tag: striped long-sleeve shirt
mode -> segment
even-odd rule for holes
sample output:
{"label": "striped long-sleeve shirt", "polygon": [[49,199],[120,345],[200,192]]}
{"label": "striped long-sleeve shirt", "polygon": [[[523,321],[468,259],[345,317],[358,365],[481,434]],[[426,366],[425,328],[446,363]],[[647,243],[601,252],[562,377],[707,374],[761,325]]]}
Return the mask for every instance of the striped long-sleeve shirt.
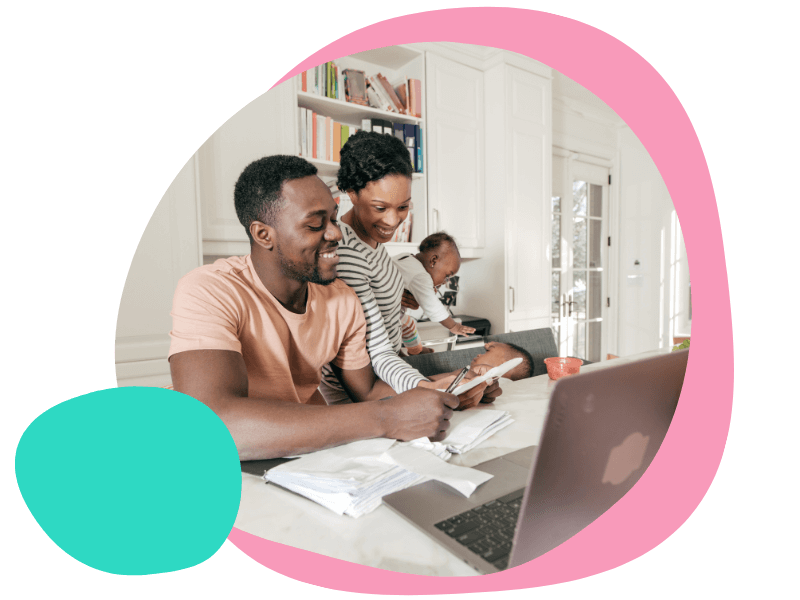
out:
{"label": "striped long-sleeve shirt", "polygon": [[[402,343],[401,318],[401,298],[404,287],[401,275],[382,244],[373,249],[363,242],[348,225],[340,221],[343,239],[338,248],[339,262],[336,274],[355,291],[361,302],[367,325],[366,333],[367,347],[375,373],[399,394],[413,388],[426,379],[397,355]],[[322,377],[330,387],[340,390],[341,385],[328,364],[322,369]]]}

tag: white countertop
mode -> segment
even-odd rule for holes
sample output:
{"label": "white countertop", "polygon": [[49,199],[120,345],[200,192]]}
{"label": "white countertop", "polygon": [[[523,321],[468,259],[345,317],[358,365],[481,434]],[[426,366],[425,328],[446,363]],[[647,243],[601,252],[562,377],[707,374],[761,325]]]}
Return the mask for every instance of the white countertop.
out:
{"label": "white countertop", "polygon": [[[311,501],[252,475],[243,473],[241,505],[234,526],[243,531],[273,541],[335,558],[378,568],[413,574],[448,576],[477,575],[476,571],[383,505],[371,513],[357,519],[338,515]],[[524,447],[538,444],[548,407],[550,391],[555,383],[545,375],[515,382],[502,380],[503,393],[494,404],[481,406],[479,410],[507,410],[516,421],[464,455],[454,455],[450,462],[465,466],[473,466]],[[585,366],[582,372],[667,352],[667,349]]]}

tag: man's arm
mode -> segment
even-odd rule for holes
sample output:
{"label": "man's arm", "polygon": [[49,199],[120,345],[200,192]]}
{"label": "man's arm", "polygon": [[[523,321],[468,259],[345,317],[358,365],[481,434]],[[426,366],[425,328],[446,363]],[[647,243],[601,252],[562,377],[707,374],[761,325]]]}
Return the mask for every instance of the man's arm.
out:
{"label": "man's arm", "polygon": [[227,426],[237,447],[241,460],[255,460],[300,454],[358,440],[380,437],[409,440],[425,437],[442,440],[449,425],[448,420],[458,403],[455,396],[432,390],[416,389],[382,401],[338,406],[315,406],[263,398],[249,397],[246,368],[241,353],[225,350],[192,350],[175,354],[169,359],[174,389],[197,399],[213,410]]}
{"label": "man's arm", "polygon": [[[390,396],[394,396],[395,392],[391,387],[376,376],[371,364],[357,370],[344,370],[331,363],[332,369],[352,400],[356,402],[362,402],[381,399]],[[478,404],[487,393],[491,393],[486,383],[482,383],[458,397],[459,401],[459,409],[467,408]],[[455,371],[431,377],[432,381],[423,381],[419,383],[416,389],[432,389],[445,390],[459,372]],[[492,401],[501,391],[492,395]]]}

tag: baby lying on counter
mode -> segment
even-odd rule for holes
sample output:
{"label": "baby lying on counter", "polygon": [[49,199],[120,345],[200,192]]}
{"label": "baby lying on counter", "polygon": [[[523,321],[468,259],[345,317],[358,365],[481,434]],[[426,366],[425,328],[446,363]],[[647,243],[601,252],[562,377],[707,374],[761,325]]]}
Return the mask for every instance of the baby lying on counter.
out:
{"label": "baby lying on counter", "polygon": [[[531,377],[534,371],[533,357],[526,350],[516,345],[508,343],[491,341],[484,345],[486,352],[475,357],[470,364],[470,369],[464,380],[467,381],[472,378],[486,374],[489,370],[515,358],[522,358],[522,363],[501,377],[514,381]],[[458,370],[452,372],[429,376],[429,378],[435,380],[457,374]]]}

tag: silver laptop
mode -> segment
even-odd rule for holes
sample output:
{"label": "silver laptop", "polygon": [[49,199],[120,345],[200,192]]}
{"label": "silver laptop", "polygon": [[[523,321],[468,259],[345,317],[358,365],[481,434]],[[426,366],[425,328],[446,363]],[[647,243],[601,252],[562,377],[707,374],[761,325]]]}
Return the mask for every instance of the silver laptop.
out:
{"label": "silver laptop", "polygon": [[469,498],[465,498],[449,487],[434,480],[384,497],[385,504],[436,540],[481,573],[493,573],[528,562],[561,544],[591,523],[618,501],[636,483],[652,461],[664,438],[675,411],[683,383],[689,351],[685,350],[575,375],[559,380],[552,390],[546,423],[538,446],[532,446],[481,464],[475,468],[495,475]]}

